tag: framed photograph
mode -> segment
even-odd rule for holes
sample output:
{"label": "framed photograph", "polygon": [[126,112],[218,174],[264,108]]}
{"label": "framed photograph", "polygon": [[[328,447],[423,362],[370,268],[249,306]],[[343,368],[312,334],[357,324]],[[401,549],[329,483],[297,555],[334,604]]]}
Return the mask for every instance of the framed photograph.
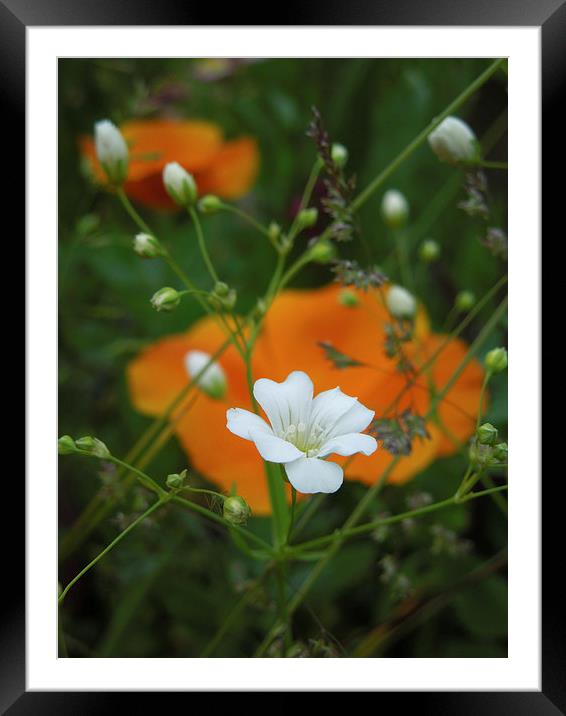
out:
{"label": "framed photograph", "polygon": [[[165,2],[158,7],[3,2],[1,10],[9,137],[26,131],[27,426],[25,592],[17,589],[24,555],[17,559],[1,631],[5,656],[0,705],[7,714],[110,711],[122,693],[148,692],[377,691],[381,698],[416,698],[429,713],[560,713],[566,706],[563,612],[554,601],[556,568],[546,564],[543,601],[540,397],[541,118],[551,137],[562,137],[557,106],[564,89],[566,9],[557,1],[481,8],[462,3],[297,10],[293,23],[216,25]],[[545,545],[561,544],[560,520],[546,518]],[[548,181],[545,208],[561,207],[557,183]],[[4,545],[16,543],[10,526]]]}

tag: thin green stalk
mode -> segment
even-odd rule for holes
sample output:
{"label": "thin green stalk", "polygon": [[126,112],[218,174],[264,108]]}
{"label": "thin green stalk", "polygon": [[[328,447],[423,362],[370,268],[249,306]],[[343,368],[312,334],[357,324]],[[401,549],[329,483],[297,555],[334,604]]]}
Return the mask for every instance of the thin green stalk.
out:
{"label": "thin green stalk", "polygon": [[139,480],[144,486],[157,494],[161,498],[167,495],[166,491],[148,475],[141,470],[111,455],[103,459],[123,467],[126,471],[130,471],[136,475]]}
{"label": "thin green stalk", "polygon": [[480,392],[478,412],[476,424],[476,433],[481,423],[483,405],[484,403],[484,396],[486,388],[492,375],[488,369],[485,374],[482,384]]}
{"label": "thin green stalk", "polygon": [[197,503],[185,499],[177,495],[171,496],[171,502],[181,505],[225,527],[233,530],[242,536],[250,540],[269,553],[272,553],[272,548],[269,544],[249,530],[237,525],[233,525],[216,513],[203,507]]}
{"label": "thin green stalk", "polygon": [[222,202],[220,207],[224,210],[232,213],[251,225],[259,232],[268,238],[276,251],[279,252],[280,248],[267,228],[260,223],[252,216],[238,207]]}
{"label": "thin green stalk", "polygon": [[286,585],[284,568],[284,564],[280,562],[276,565],[275,572],[278,595],[278,604],[280,612],[280,621],[283,626],[284,642],[285,646],[284,653],[285,657],[292,644],[291,621],[291,616],[288,611],[287,602]]}
{"label": "thin green stalk", "polygon": [[418,134],[399,154],[353,201],[351,207],[354,212],[358,211],[363,205],[400,165],[424,143],[429,135],[445,118],[453,113],[471,97],[499,68],[505,60],[497,59],[451,103]]}
{"label": "thin green stalk", "polygon": [[219,279],[215,269],[208,253],[201,224],[196,210],[191,206],[188,211],[196,231],[197,239],[200,251],[209,273],[214,283],[218,283]]}
{"label": "thin green stalk", "polygon": [[[206,313],[210,315],[218,322],[220,326],[225,328],[235,348],[243,355],[242,349],[236,336],[218,312],[211,308],[207,301],[203,299],[200,292],[167,249],[163,248],[162,257],[168,264],[171,269],[191,293],[195,295],[196,300]],[[143,220],[130,202],[123,189],[118,189],[118,196],[123,206],[136,225],[143,231],[156,238],[155,234]],[[195,226],[200,249],[214,282],[218,281],[214,268],[207,253],[201,226],[196,211],[192,207],[189,212]]]}
{"label": "thin green stalk", "polygon": [[256,592],[261,586],[263,582],[269,575],[275,564],[271,562],[250,588],[248,588],[244,594],[237,602],[211,641],[207,645],[201,654],[201,658],[209,657],[215,650],[231,627],[236,621]]}
{"label": "thin green stalk", "polygon": [[159,507],[167,502],[168,497],[160,497],[157,501],[124,530],[103,550],[72,579],[59,596],[58,602],[60,605],[71,588],[93,567],[110,551],[131,531],[139,524],[149,516]]}
{"label": "thin green stalk", "polygon": [[319,175],[323,167],[323,161],[317,156],[314,163],[306,183],[297,212],[288,233],[288,237],[291,242],[293,241],[297,233],[297,220],[301,211],[307,208],[311,198],[313,190]]}
{"label": "thin green stalk", "polygon": [[508,171],[508,163],[500,161],[492,161],[480,160],[472,166],[476,166],[484,168],[493,169],[498,169]]}
{"label": "thin green stalk", "polygon": [[155,238],[154,234],[132,205],[124,191],[123,188],[119,188],[117,192],[118,197],[126,211],[138,227],[144,232]]}
{"label": "thin green stalk", "polygon": [[503,485],[476,492],[470,492],[458,500],[453,496],[444,500],[420,508],[370,522],[345,530],[337,530],[335,533],[294,545],[287,548],[290,555],[325,546],[335,540],[337,533],[343,540],[373,532],[377,528],[401,522],[406,519],[413,518],[450,507],[455,507],[466,502],[488,495],[498,493],[507,489],[508,485]]}

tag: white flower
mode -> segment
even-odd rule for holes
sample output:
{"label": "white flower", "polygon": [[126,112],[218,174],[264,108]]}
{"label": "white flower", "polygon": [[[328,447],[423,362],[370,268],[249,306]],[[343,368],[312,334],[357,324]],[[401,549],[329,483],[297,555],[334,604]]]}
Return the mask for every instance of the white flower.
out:
{"label": "white flower", "polygon": [[103,120],[95,123],[95,147],[98,160],[111,182],[117,184],[121,184],[125,180],[127,173],[129,152],[127,144],[119,129],[110,120]]}
{"label": "white flower", "polygon": [[478,146],[475,134],[469,126],[463,121],[456,117],[450,116],[445,119],[432,131],[428,137],[429,143],[432,149],[441,161],[450,163],[467,162],[478,158]]}
{"label": "white flower", "polygon": [[332,453],[347,456],[360,452],[368,456],[377,449],[377,442],[372,436],[361,433],[373,419],[374,413],[358,402],[357,398],[344,394],[339,387],[322,392],[313,399],[313,383],[303,371],[293,371],[282,384],[265,378],[256,381],[253,391],[255,398],[268,417],[270,424],[256,414],[236,407],[227,411],[227,428],[236,435],[253,442],[264,460],[284,465],[290,483],[301,493],[332,493],[339,489],[343,481],[343,469],[337,464],[323,459]]}
{"label": "white flower", "polygon": [[387,306],[391,314],[395,317],[401,319],[407,319],[412,318],[415,314],[417,305],[414,296],[403,287],[396,285],[392,285],[387,292],[386,301]]}
{"label": "white flower", "polygon": [[409,214],[409,205],[405,196],[399,191],[395,189],[389,189],[383,196],[381,207],[382,214],[386,223],[393,228],[400,228],[406,221]]}
{"label": "white flower", "polygon": [[163,174],[163,180],[166,190],[174,201],[182,206],[190,206],[194,204],[197,198],[197,189],[194,178],[177,162],[173,162],[168,164],[164,167]]}
{"label": "white flower", "polygon": [[[217,399],[224,397],[227,387],[227,382],[225,374],[222,368],[217,362],[213,361],[197,380],[197,385],[206,393],[211,397]],[[185,365],[188,373],[191,378],[196,378],[209,362],[212,356],[202,351],[194,350],[187,353],[185,357]]]}

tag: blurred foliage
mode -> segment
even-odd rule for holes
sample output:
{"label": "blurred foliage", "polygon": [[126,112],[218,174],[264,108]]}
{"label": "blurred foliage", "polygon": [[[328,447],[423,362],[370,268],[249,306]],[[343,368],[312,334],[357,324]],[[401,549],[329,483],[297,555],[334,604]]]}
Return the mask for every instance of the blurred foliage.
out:
{"label": "blurred foliage", "polygon": [[[487,66],[487,60],[435,60],[299,59],[233,62],[226,73],[213,62],[172,59],[60,59],[59,64],[59,177],[60,433],[99,435],[117,455],[125,455],[149,421],[132,410],[125,386],[124,369],[129,359],[154,338],[184,329],[199,316],[199,305],[186,300],[173,314],[156,314],[147,300],[157,287],[171,283],[169,271],[161,261],[141,261],[131,250],[133,227],[114,199],[87,180],[77,149],[78,136],[92,131],[94,121],[107,116],[117,123],[128,118],[167,115],[216,121],[229,137],[252,135],[260,142],[261,172],[255,188],[241,203],[262,221],[289,222],[313,162],[315,149],[305,134],[314,104],[319,108],[331,138],[349,148],[348,170],[356,173],[358,187],[362,188],[436,115]],[[507,654],[505,557],[506,522],[494,501],[483,499],[389,527],[343,547],[294,618],[297,656],[501,657]],[[63,622],[70,656],[199,656],[245,593],[249,599],[231,623],[213,656],[249,656],[272,624],[274,598],[270,581],[256,582],[263,565],[243,556],[220,529],[169,506],[138,528],[77,584],[65,603]],[[409,240],[418,291],[428,307],[434,327],[442,331],[457,292],[467,288],[481,297],[502,274],[502,263],[481,244],[485,227],[456,206],[464,197],[462,172],[438,162],[426,143],[395,173],[387,187],[397,187],[409,198],[411,209]],[[207,235],[219,274],[237,288],[243,312],[253,305],[274,267],[271,246],[229,214],[207,217]],[[420,500],[444,499],[456,490],[467,461],[463,455],[436,462],[404,487],[386,486],[372,506],[372,517],[405,511]],[[62,536],[101,485],[111,494],[117,489],[115,474],[102,472],[97,463],[70,456],[60,462],[59,511]],[[488,159],[506,160],[506,93],[504,77],[496,75],[463,108],[459,115],[492,144]],[[360,211],[361,239],[339,247],[341,256],[366,266],[377,264],[392,278],[399,279],[392,238],[379,216],[381,191]],[[144,508],[147,497],[136,489],[61,566],[60,580],[63,585]],[[194,242],[183,240],[189,228],[182,216],[155,213],[150,221],[159,235],[167,236],[192,279],[201,286],[206,277]],[[341,524],[365,492],[360,484],[348,482],[337,500],[324,500],[301,534],[305,538],[320,536]],[[506,229],[506,172],[488,172],[492,225]],[[506,436],[506,377],[494,378],[487,418]],[[173,439],[153,460],[148,470],[157,476],[180,470],[186,458]],[[311,266],[297,277],[296,285],[315,286],[332,280],[327,266]],[[428,266],[418,262],[418,245],[431,236],[441,247],[441,260]],[[289,584],[297,586],[311,565],[302,562],[288,571]],[[265,519],[250,523],[259,534],[269,534]],[[506,340],[502,333],[493,335],[485,350]],[[472,322],[465,335],[476,336],[479,323]]]}

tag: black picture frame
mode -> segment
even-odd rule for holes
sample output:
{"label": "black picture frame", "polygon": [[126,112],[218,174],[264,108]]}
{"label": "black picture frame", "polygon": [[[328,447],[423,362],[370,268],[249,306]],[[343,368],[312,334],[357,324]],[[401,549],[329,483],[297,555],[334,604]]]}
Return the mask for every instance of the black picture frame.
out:
{"label": "black picture frame", "polygon": [[[4,138],[11,137],[4,159],[9,170],[8,202],[25,216],[23,147],[25,143],[26,28],[32,26],[139,25],[207,25],[220,14],[224,25],[285,25],[540,26],[542,41],[542,117],[547,140],[542,147],[545,168],[544,225],[550,227],[563,205],[563,177],[556,181],[554,169],[561,147],[564,158],[564,115],[558,111],[566,86],[566,0],[476,0],[475,4],[467,0],[379,0],[345,3],[340,0],[303,3],[287,2],[278,17],[263,12],[256,6],[200,9],[182,2],[139,0],[0,0],[0,56],[1,60]],[[558,582],[561,576],[551,548],[564,543],[562,521],[553,514],[559,502],[554,484],[544,500],[543,558],[542,645],[542,690],[538,692],[379,692],[377,708],[383,708],[385,699],[396,699],[396,705],[415,706],[420,713],[447,714],[489,714],[546,715],[566,713],[566,635],[562,593]],[[5,603],[0,620],[0,712],[16,716],[27,714],[107,714],[130,705],[136,693],[28,692],[25,683],[25,647],[24,536],[22,527],[18,527],[21,535],[19,553],[10,532],[11,565],[3,563],[3,572],[10,575],[4,590]],[[24,505],[24,483],[12,479],[12,504]],[[143,693],[145,707],[164,695]],[[188,695],[167,693],[167,697]]]}

